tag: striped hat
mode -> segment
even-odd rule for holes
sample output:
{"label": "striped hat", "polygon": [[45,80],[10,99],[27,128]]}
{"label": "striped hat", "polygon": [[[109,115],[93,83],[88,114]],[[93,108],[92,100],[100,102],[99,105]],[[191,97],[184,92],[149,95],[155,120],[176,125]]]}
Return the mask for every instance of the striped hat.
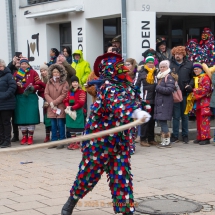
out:
{"label": "striped hat", "polygon": [[147,56],[145,60],[145,63],[152,62],[154,63],[154,57],[152,56]]}
{"label": "striped hat", "polygon": [[23,62],[27,62],[25,63],[29,64],[29,60],[26,58],[24,57],[20,59],[20,66]]}
{"label": "striped hat", "polygon": [[193,64],[193,68],[198,68],[203,69],[202,64],[198,62],[194,62]]}

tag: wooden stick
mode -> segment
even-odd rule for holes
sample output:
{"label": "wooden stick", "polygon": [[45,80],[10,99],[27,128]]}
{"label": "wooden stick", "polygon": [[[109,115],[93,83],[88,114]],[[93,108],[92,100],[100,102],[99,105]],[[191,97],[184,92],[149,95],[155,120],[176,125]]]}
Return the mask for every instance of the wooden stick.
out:
{"label": "wooden stick", "polygon": [[80,142],[88,140],[106,136],[111,134],[120,132],[136,126],[144,123],[145,119],[144,117],[143,119],[139,119],[125,125],[119,126],[108,130],[102,131],[95,133],[90,134],[66,139],[58,141],[55,141],[47,143],[43,143],[27,146],[20,147],[16,148],[6,148],[0,149],[0,153],[11,152],[17,152],[30,150],[34,149],[45,148],[58,145],[56,146],[67,144],[69,143]]}

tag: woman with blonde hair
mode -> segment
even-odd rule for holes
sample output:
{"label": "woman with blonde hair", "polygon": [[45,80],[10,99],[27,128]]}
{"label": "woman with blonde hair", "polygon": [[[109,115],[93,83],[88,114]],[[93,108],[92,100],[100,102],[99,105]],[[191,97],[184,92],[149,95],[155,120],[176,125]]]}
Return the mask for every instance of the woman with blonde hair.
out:
{"label": "woman with blonde hair", "polygon": [[128,58],[125,62],[125,66],[129,69],[128,75],[130,76],[133,81],[133,83],[135,83],[137,70],[137,64],[136,60],[132,58]]}

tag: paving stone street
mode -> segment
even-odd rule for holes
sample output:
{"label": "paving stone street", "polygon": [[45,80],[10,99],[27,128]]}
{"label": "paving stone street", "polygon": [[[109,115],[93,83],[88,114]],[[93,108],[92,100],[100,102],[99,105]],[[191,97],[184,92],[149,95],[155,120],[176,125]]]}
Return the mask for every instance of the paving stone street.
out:
{"label": "paving stone street", "polygon": [[[150,147],[141,147],[137,143],[136,152],[131,158],[134,189],[135,204],[146,199],[150,199],[177,198],[193,200],[202,204],[203,208],[200,212],[194,213],[189,213],[189,215],[215,215],[215,147],[212,142],[210,145],[202,146],[193,144],[191,140],[189,144],[175,143],[172,148],[164,149],[159,149],[154,146]],[[65,148],[60,150],[43,148],[35,150],[16,153],[10,153],[0,154],[1,159],[0,170],[0,215],[59,215],[62,207],[69,195],[69,191],[77,172],[79,163],[81,158],[81,151],[70,151]],[[75,215],[103,215],[114,214],[111,204],[111,195],[108,186],[106,175],[104,174],[95,189],[82,199],[78,204],[73,213]],[[35,142],[40,144],[43,140],[45,134],[43,124],[36,127]],[[27,146],[21,146],[16,142],[12,147],[29,147]],[[31,161],[34,163],[24,164],[19,164],[23,161]]]}

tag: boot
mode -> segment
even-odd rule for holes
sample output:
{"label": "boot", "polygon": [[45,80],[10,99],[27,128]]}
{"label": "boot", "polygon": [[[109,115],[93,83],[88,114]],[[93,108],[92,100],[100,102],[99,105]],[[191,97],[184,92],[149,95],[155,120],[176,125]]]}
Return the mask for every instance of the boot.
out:
{"label": "boot", "polygon": [[161,136],[162,142],[161,143],[157,145],[157,147],[162,149],[163,148],[171,148],[170,139],[170,133],[162,133]]}
{"label": "boot", "polygon": [[46,139],[45,137],[44,142],[45,143],[50,141],[50,135],[46,135]]}
{"label": "boot", "polygon": [[70,197],[69,197],[67,201],[64,205],[61,212],[61,215],[72,215],[73,210],[78,201],[79,200],[75,200]]}
{"label": "boot", "polygon": [[24,135],[20,143],[22,145],[23,145],[27,144],[28,140],[28,139],[27,135]]}
{"label": "boot", "polygon": [[15,142],[19,141],[19,134],[15,134],[14,132],[13,138],[12,136],[11,142]]}
{"label": "boot", "polygon": [[150,144],[145,140],[141,140],[140,145],[144,147],[150,147]]}
{"label": "boot", "polygon": [[9,142],[5,141],[4,143],[3,141],[3,145],[2,143],[0,147],[3,148],[11,147],[11,142]]}
{"label": "boot", "polygon": [[33,144],[33,137],[34,131],[28,131],[28,136],[29,134],[28,139],[27,145],[28,144],[29,145]]}
{"label": "boot", "polygon": [[28,139],[27,144],[29,145],[33,144],[33,136],[29,136]]}

